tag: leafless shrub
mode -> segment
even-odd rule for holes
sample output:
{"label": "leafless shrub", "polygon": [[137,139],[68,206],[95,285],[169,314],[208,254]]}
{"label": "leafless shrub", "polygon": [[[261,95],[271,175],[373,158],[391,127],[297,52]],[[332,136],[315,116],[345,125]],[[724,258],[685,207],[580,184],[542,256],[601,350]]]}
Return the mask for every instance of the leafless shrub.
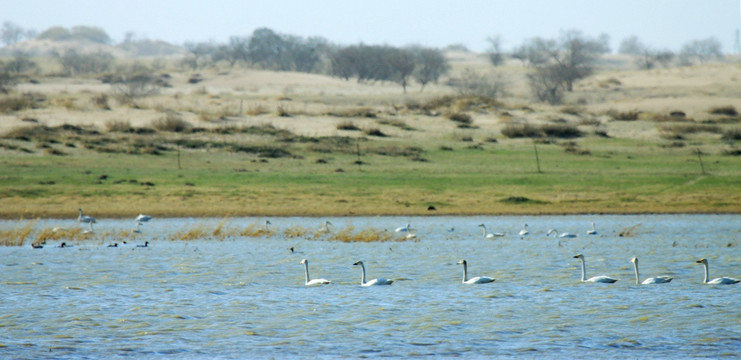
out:
{"label": "leafless shrub", "polygon": [[728,106],[714,107],[707,111],[711,114],[719,115],[736,116],[739,114],[735,108],[734,106]]}
{"label": "leafless shrub", "polygon": [[542,135],[541,131],[535,127],[529,124],[509,124],[502,129],[501,134],[509,138],[534,138],[541,137]]}
{"label": "leafless shrub", "polygon": [[344,121],[337,124],[336,129],[339,130],[358,131],[361,129],[351,121]]}
{"label": "leafless shrub", "polygon": [[129,121],[125,120],[110,120],[105,123],[106,129],[110,132],[130,132],[132,128],[131,124]]}
{"label": "leafless shrub", "polygon": [[152,121],[152,127],[157,130],[161,131],[176,132],[185,132],[191,129],[191,125],[186,121],[181,118],[177,113],[173,112],[168,112],[165,117]]}

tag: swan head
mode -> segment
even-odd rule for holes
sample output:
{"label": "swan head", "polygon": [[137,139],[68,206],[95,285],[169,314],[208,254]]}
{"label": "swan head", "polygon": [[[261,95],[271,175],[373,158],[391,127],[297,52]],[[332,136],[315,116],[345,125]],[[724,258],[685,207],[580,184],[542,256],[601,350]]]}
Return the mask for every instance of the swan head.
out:
{"label": "swan head", "polygon": [[358,261],[353,264],[354,266],[361,265],[361,266],[363,265],[363,261]]}
{"label": "swan head", "polygon": [[638,262],[638,261],[637,257],[634,257],[629,261],[635,264],[639,263]]}
{"label": "swan head", "polygon": [[309,262],[305,259],[302,259],[300,262],[300,264],[306,264]]}
{"label": "swan head", "polygon": [[461,260],[457,262],[457,264],[461,264],[466,265],[467,263],[468,262],[464,259]]}
{"label": "swan head", "polygon": [[705,266],[708,262],[706,258],[704,258],[697,260],[696,263],[701,264],[705,264]]}
{"label": "swan head", "polygon": [[572,257],[575,258],[584,260],[584,256],[582,254],[578,254]]}
{"label": "swan head", "polygon": [[480,227],[484,227],[486,226],[482,223],[482,224],[477,225]]}

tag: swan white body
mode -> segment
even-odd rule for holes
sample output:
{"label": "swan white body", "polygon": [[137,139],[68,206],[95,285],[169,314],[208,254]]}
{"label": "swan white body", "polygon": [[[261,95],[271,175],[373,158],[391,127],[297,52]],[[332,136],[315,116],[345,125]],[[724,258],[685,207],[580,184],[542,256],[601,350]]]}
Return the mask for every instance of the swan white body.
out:
{"label": "swan white body", "polygon": [[320,230],[322,232],[327,233],[331,232],[330,227],[330,226],[334,226],[333,225],[330,221],[325,221],[325,222]]}
{"label": "swan white body", "polygon": [[482,227],[482,232],[484,237],[488,239],[491,239],[497,237],[502,237],[506,235],[503,233],[487,233],[486,228],[486,227],[484,224],[480,224],[477,226]]}
{"label": "swan white body", "polygon": [[591,222],[592,227],[591,229],[586,231],[586,234],[589,235],[597,235],[597,232],[595,227],[595,223],[593,222]]}
{"label": "swan white body", "polygon": [[396,229],[395,228],[395,232],[407,232],[411,230],[411,227],[409,223],[407,223],[406,226],[400,227]]}
{"label": "swan white body", "polygon": [[383,278],[372,279],[372,280],[366,282],[366,272],[363,261],[358,261],[353,264],[354,265],[360,265],[362,270],[361,285],[364,286],[388,285],[390,285],[393,283],[393,280],[390,280]]}
{"label": "swan white body", "polygon": [[135,219],[135,221],[140,222],[147,222],[151,220],[152,218],[151,216],[142,214],[139,214]]}
{"label": "swan white body", "polygon": [[319,285],[330,284],[331,282],[330,280],[322,279],[324,278],[312,279],[310,280],[309,272],[308,267],[308,262],[305,258],[299,263],[304,264],[305,268],[305,285],[308,286],[314,286]]}
{"label": "swan white body", "polygon": [[703,258],[695,262],[703,264],[704,268],[704,279],[703,283],[707,284],[720,285],[729,285],[739,283],[741,280],[733,278],[725,277],[716,278],[709,281],[709,275],[708,262],[706,258]]}
{"label": "swan white body", "polygon": [[585,258],[582,254],[578,254],[573,257],[581,260],[582,273],[581,278],[582,283],[583,282],[606,283],[613,283],[617,281],[617,279],[611,278],[607,276],[597,276],[587,279],[586,276]]}
{"label": "swan white body", "polygon": [[519,231],[519,235],[524,236],[529,234],[529,231],[527,229],[528,225],[526,224],[524,224],[522,229]]}
{"label": "swan white body", "polygon": [[86,223],[88,224],[90,229],[89,232],[93,232],[93,223],[97,223],[96,219],[90,216],[86,216],[83,214],[83,210],[79,207],[79,212],[78,221],[82,223]]}
{"label": "swan white body", "polygon": [[577,236],[574,234],[566,232],[562,233],[559,234],[557,230],[555,229],[551,229],[547,232],[547,236],[548,236],[552,233],[556,234],[557,237],[562,238],[574,238]]}
{"label": "swan white body", "polygon": [[[646,278],[641,284],[645,285],[652,284],[668,283],[672,281],[673,278],[666,276],[661,276],[655,277]],[[631,263],[633,263],[635,274],[635,282],[637,286],[639,283],[639,279],[638,260],[635,256],[631,259]]]}
{"label": "swan white body", "polygon": [[456,264],[462,264],[463,266],[463,278],[462,283],[465,284],[481,284],[494,282],[495,280],[494,278],[483,276],[474,277],[470,279],[467,278],[467,261],[465,260],[461,260]]}

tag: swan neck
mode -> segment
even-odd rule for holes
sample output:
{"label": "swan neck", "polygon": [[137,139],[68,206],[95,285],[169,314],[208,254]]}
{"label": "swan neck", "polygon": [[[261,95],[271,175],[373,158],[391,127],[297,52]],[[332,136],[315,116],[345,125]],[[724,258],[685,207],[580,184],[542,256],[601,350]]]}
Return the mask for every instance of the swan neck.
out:
{"label": "swan neck", "polygon": [[708,283],[709,279],[709,272],[708,265],[707,263],[703,263],[704,269],[704,283]]}
{"label": "swan neck", "polygon": [[634,268],[635,272],[635,280],[637,286],[639,283],[639,272],[638,267],[636,263],[633,263]]}
{"label": "swan neck", "polygon": [[463,278],[462,282],[464,282],[464,283],[468,280],[467,275],[467,263],[463,263]]}
{"label": "swan neck", "polygon": [[361,285],[366,283],[366,273],[365,268],[363,263],[360,263],[361,269]]}
{"label": "swan neck", "polygon": [[305,269],[305,282],[308,283],[309,283],[310,279],[308,266],[308,262],[306,262],[304,263]]}
{"label": "swan neck", "polygon": [[482,226],[482,234],[485,238],[486,234],[486,227],[484,226]]}
{"label": "swan neck", "polygon": [[585,262],[584,257],[580,258],[581,262],[582,274],[581,281],[584,282],[586,281],[586,277]]}

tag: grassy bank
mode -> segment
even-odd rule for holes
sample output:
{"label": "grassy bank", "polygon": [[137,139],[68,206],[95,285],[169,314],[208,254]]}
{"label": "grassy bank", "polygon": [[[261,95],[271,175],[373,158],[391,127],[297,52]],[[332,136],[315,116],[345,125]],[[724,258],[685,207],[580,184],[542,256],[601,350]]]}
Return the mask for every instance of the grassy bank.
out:
{"label": "grassy bank", "polygon": [[247,154],[203,151],[181,152],[179,170],[176,152],[170,151],[162,155],[141,155],[86,153],[64,156],[42,156],[30,154],[17,154],[0,159],[0,218],[74,217],[79,206],[98,217],[132,217],[141,212],[159,216],[227,217],[232,216],[289,216],[518,214],[621,213],[741,213],[741,161],[740,157],[706,152],[702,156],[705,175],[694,148],[669,148],[647,142],[594,138],[579,141],[580,154],[567,151],[562,143],[537,144],[541,173],[537,168],[533,143],[528,140],[509,140],[496,143],[452,143],[421,148],[414,157],[379,155],[368,150],[375,146],[390,148],[402,145],[391,141],[373,141],[360,146],[360,156],[348,152],[318,153],[295,148],[290,150],[302,156],[266,159]]}

